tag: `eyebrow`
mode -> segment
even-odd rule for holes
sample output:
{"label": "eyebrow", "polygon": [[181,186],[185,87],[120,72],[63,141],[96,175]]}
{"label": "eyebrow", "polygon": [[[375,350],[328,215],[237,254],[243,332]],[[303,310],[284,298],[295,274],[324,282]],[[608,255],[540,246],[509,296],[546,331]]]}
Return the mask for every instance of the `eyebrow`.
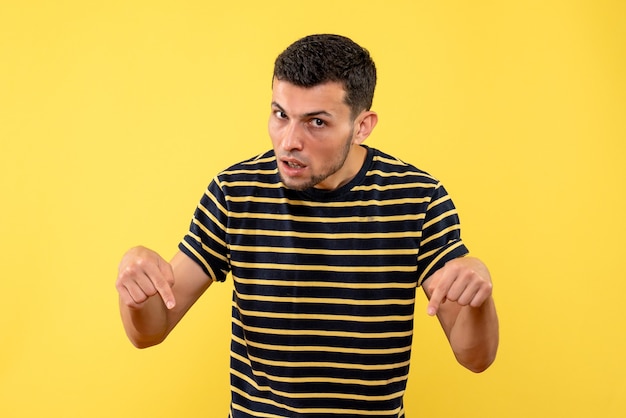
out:
{"label": "eyebrow", "polygon": [[[333,116],[332,114],[328,112],[323,110],[319,110],[319,111],[308,112],[300,116],[307,118],[306,117],[326,116],[330,118],[334,117]],[[283,107],[275,101],[271,103],[272,106],[277,108],[282,112],[287,113]]]}

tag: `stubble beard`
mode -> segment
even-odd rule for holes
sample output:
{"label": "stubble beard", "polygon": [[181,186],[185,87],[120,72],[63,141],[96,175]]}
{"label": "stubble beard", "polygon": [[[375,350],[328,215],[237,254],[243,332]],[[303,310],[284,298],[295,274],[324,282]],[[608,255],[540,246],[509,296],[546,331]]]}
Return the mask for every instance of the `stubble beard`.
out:
{"label": "stubble beard", "polygon": [[283,176],[279,169],[278,171],[282,182],[287,188],[298,191],[303,191],[312,188],[337,172],[343,167],[346,161],[352,145],[352,132],[346,142],[339,160],[337,160],[322,173],[314,176],[302,183],[294,182],[288,182]]}

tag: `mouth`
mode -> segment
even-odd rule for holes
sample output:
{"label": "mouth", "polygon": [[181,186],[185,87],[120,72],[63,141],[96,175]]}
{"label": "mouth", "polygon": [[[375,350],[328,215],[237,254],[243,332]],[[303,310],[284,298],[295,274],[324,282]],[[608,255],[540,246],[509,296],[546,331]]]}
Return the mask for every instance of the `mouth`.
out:
{"label": "mouth", "polygon": [[281,161],[283,165],[284,166],[289,169],[296,170],[300,170],[305,168],[306,166],[307,165],[302,162],[294,159],[282,159]]}
{"label": "mouth", "polygon": [[291,168],[295,169],[299,169],[304,168],[304,165],[301,164],[296,162],[290,161],[284,161],[284,164]]}

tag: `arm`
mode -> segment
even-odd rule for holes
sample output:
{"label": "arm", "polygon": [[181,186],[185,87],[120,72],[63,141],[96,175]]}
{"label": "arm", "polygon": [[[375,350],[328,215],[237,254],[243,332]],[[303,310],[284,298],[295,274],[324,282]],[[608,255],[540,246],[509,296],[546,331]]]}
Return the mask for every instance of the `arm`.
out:
{"label": "arm", "polygon": [[189,309],[211,284],[212,280],[195,262],[182,252],[178,251],[169,263],[153,251],[143,247],[137,247],[127,251],[120,264],[116,287],[119,293],[119,304],[123,325],[130,340],[137,348],[144,348],[161,343]]}
{"label": "arm", "polygon": [[499,325],[492,293],[492,284],[490,274],[486,266],[478,259],[471,257],[462,257],[450,261],[443,267],[437,271],[424,282],[423,288],[429,300],[428,311],[430,315],[437,315],[457,360],[465,367],[477,373],[486,370],[495,359],[499,340]]}

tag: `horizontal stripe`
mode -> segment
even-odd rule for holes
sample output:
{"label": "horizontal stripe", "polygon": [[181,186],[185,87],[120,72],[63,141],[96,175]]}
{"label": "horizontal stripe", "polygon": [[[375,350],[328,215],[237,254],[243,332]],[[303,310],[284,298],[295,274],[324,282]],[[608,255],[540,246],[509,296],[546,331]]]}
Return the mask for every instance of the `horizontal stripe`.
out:
{"label": "horizontal stripe", "polygon": [[[422,177],[427,179],[432,180],[432,177],[426,175],[422,172],[416,171],[409,171],[401,172],[389,171],[375,170],[371,170],[367,172],[367,176],[371,176],[376,175],[384,178],[395,177],[399,178],[412,176],[415,177]],[[431,187],[432,183],[426,183]]]}
{"label": "horizontal stripe", "polygon": [[396,158],[390,156],[386,157],[382,155],[374,155],[372,159],[374,160],[372,161],[378,161],[387,164],[401,166],[408,167],[408,165],[404,162]]}
{"label": "horizontal stripe", "polygon": [[278,170],[274,168],[275,169],[256,169],[248,170],[246,169],[230,170],[222,172],[221,174],[226,175],[272,175],[277,174]]}
{"label": "horizontal stripe", "polygon": [[[447,228],[446,228],[435,234],[429,235],[428,237],[421,241],[421,245],[424,246],[431,242],[441,238],[443,238],[451,233],[451,232],[460,230],[460,226],[457,224],[458,225],[453,225]],[[418,261],[419,261],[425,257],[425,255],[421,255],[418,259]]]}
{"label": "horizontal stripe", "polygon": [[313,207],[339,208],[366,207],[379,207],[403,205],[418,204],[428,202],[429,197],[391,199],[383,201],[377,200],[328,202],[313,201],[295,200],[285,198],[245,196],[240,197],[226,196],[227,201],[235,203],[250,202],[270,204],[288,204],[292,206]]}
{"label": "horizontal stripe", "polygon": [[404,391],[400,391],[392,394],[374,396],[366,395],[361,395],[352,393],[312,392],[287,392],[278,390],[269,386],[260,386],[255,380],[240,372],[231,368],[231,374],[245,381],[260,392],[270,392],[276,395],[289,399],[351,399],[365,401],[386,401],[398,398],[403,395]]}
{"label": "horizontal stripe", "polygon": [[454,216],[457,216],[457,212],[453,209],[443,213],[432,219],[427,222],[424,223],[423,228],[424,229],[428,228],[435,224],[440,223],[443,219]]}
{"label": "horizontal stripe", "polygon": [[[427,211],[432,209],[442,204],[450,201],[451,200],[450,196],[446,194],[446,195],[432,201],[431,202],[427,208]],[[437,183],[437,188],[441,187],[441,185]]]}
{"label": "horizontal stripe", "polygon": [[249,295],[236,292],[238,298],[242,300],[248,300],[265,302],[280,303],[313,304],[346,305],[366,306],[391,305],[413,305],[416,299],[384,299],[378,300],[356,299],[324,298],[319,297],[315,298],[293,297],[294,296],[285,297],[254,295]]}
{"label": "horizontal stripe", "polygon": [[254,165],[264,163],[275,162],[276,160],[275,156],[264,157],[264,154],[260,154],[254,158],[249,160],[250,161],[245,161],[240,164],[244,165]]}
{"label": "horizontal stripe", "polygon": [[245,181],[241,180],[239,181],[222,181],[219,183],[221,187],[229,187],[233,188],[240,187],[259,187],[265,189],[278,189],[284,187],[279,183],[266,183],[258,181]]}
{"label": "horizontal stripe", "polygon": [[318,330],[296,329],[279,329],[260,327],[255,327],[243,324],[240,320],[233,318],[232,322],[243,329],[248,332],[253,332],[261,334],[288,336],[300,336],[323,337],[337,337],[355,339],[377,339],[400,338],[411,336],[414,331],[390,332],[373,332],[369,333],[359,332],[340,331]]}
{"label": "horizontal stripe", "polygon": [[421,231],[381,232],[363,233],[365,232],[353,233],[320,233],[300,232],[289,230],[285,231],[279,230],[228,228],[227,233],[231,235],[275,236],[314,239],[344,239],[348,240],[359,239],[365,240],[390,238],[388,239],[407,238],[420,238],[422,235]]}
{"label": "horizontal stripe", "polygon": [[[300,414],[327,414],[331,415],[344,414],[349,414],[365,416],[379,416],[382,414],[398,414],[400,407],[390,411],[374,411],[354,409],[305,408],[296,408],[283,404],[282,404],[270,399],[262,398],[250,395],[239,389],[233,386],[230,387],[232,391],[249,400],[270,405],[287,410]],[[239,406],[235,403],[233,403],[233,408]]]}
{"label": "horizontal stripe", "polygon": [[276,415],[273,413],[268,413],[256,411],[249,409],[235,403],[231,404],[231,414],[228,418],[232,417],[232,409],[243,412],[256,418],[290,418],[292,417],[281,415]]}
{"label": "horizontal stripe", "polygon": [[[248,353],[248,358],[252,361],[265,365],[283,368],[316,368],[320,369],[329,368],[345,370],[352,370],[375,371],[394,369],[398,369],[409,366],[410,361],[408,360],[398,363],[384,364],[366,364],[337,362],[291,362],[270,360],[254,356]],[[231,356],[235,356],[238,354],[231,351]]]}
{"label": "horizontal stripe", "polygon": [[382,216],[362,216],[340,217],[324,217],[302,216],[298,216],[287,214],[264,213],[246,212],[230,212],[229,215],[232,218],[259,219],[269,219],[273,221],[284,221],[318,223],[368,223],[377,222],[382,223],[389,222],[412,221],[424,219],[424,214],[413,214]]}
{"label": "horizontal stripe", "polygon": [[[249,279],[233,276],[233,279],[237,282],[248,285],[273,286],[315,287],[320,287],[343,288],[354,289],[355,284],[351,282],[321,281],[286,281],[266,279]],[[387,289],[410,289],[416,287],[416,283],[384,282],[378,282],[376,283],[359,283],[358,285],[359,289],[379,289],[383,287]]]}
{"label": "horizontal stripe", "polygon": [[[230,248],[231,252],[267,253],[288,254],[303,254],[320,255],[329,256],[329,249],[302,248],[298,247],[281,247],[259,246],[253,246],[231,245]],[[368,249],[364,250],[356,249],[350,250],[332,249],[332,256],[361,256],[366,255],[372,257],[386,255],[413,255],[417,256],[417,251],[413,248],[408,248],[404,249]]]}
{"label": "horizontal stripe", "polygon": [[416,271],[416,265],[411,265],[403,266],[399,265],[379,266],[340,266],[318,265],[298,265],[274,263],[256,263],[242,262],[231,260],[231,266],[244,269],[259,269],[291,271],[319,271],[340,272],[359,273],[364,272],[368,273],[379,272],[412,272]]}
{"label": "horizontal stripe", "polygon": [[298,320],[311,320],[311,319],[319,321],[338,321],[361,322],[369,323],[376,322],[386,322],[409,321],[413,319],[414,315],[400,315],[378,316],[359,316],[336,314],[325,314],[285,313],[260,311],[246,310],[238,306],[238,307],[239,312],[245,316],[267,318]]}
{"label": "horizontal stripe", "polygon": [[[338,378],[325,376],[321,377],[312,376],[306,377],[290,377],[274,375],[258,370],[252,370],[255,376],[264,378],[270,381],[275,382],[295,384],[307,384],[320,383],[364,386],[369,387],[384,386],[408,380],[408,373],[391,379],[379,380],[371,380],[347,378]],[[236,353],[231,353],[234,358],[250,367],[251,365],[249,359]]]}
{"label": "horizontal stripe", "polygon": [[364,348],[342,347],[328,346],[302,345],[292,346],[280,345],[276,345],[257,342],[250,339],[244,340],[236,336],[232,336],[233,340],[244,346],[248,346],[260,349],[282,352],[311,352],[336,353],[370,355],[380,355],[405,353],[411,350],[411,346],[389,348],[385,349],[372,349]]}
{"label": "horizontal stripe", "polygon": [[368,185],[355,186],[352,190],[355,191],[385,191],[405,189],[426,189],[436,187],[430,183],[418,183],[405,183],[385,185],[374,184]]}

